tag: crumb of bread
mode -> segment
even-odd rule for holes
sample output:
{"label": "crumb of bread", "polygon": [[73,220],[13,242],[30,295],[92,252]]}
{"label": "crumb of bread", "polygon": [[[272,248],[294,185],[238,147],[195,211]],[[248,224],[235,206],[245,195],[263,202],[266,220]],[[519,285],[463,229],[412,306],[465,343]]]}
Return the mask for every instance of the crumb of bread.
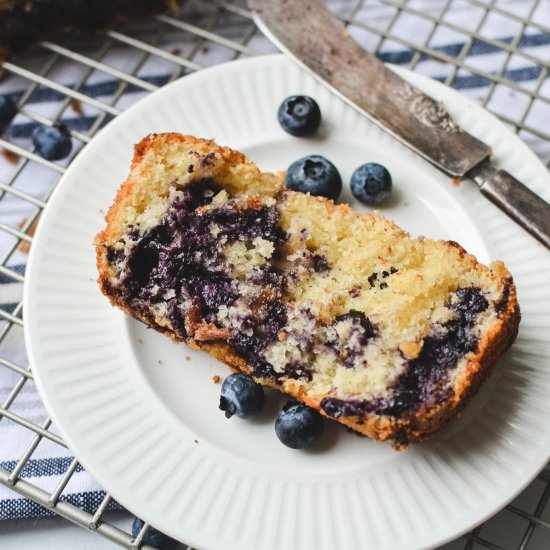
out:
{"label": "crumb of bread", "polygon": [[[281,175],[263,173],[240,153],[197,138],[170,134],[148,137],[137,145],[131,173],[107,216],[108,228],[96,238],[103,291],[112,297],[120,281],[125,258],[140,239],[154,231],[176,200],[192,196],[185,188],[196,183],[206,199],[185,214],[205,221],[200,230],[222,261],[214,268],[230,280],[237,298],[204,314],[199,297],[181,297],[175,288],[160,288],[154,278],[146,290],[156,297],[144,321],[178,340],[186,340],[194,349],[205,349],[237,370],[253,374],[257,358],[271,367],[272,374],[255,377],[261,382],[276,387],[320,411],[323,399],[334,399],[346,403],[392,403],[395,387],[421,355],[425,341],[455,319],[458,289],[477,289],[490,306],[476,313],[475,322],[465,328],[480,346],[459,353],[445,382],[453,390],[446,401],[432,412],[402,418],[373,414],[358,419],[348,413],[337,420],[376,439],[392,439],[397,447],[408,440],[425,438],[452,417],[480,385],[493,363],[514,338],[520,317],[511,276],[500,261],[486,267],[455,242],[414,238],[377,212],[360,215],[345,204],[337,205],[323,198],[285,190]],[[284,322],[248,360],[229,340],[237,333],[249,339],[255,334],[247,321],[263,308],[279,302],[285,308]],[[211,215],[221,211],[234,219],[247,209],[253,212],[271,208],[277,211],[277,227],[286,237],[282,244],[262,231],[228,240],[224,219]],[[259,291],[251,276],[269,272],[288,276],[288,284]],[[358,313],[373,326],[371,337],[362,334],[350,312]],[[192,259],[211,274],[208,254],[198,251]],[[180,330],[167,313],[174,305],[181,309]],[[105,261],[106,249],[122,261]],[[136,236],[126,240],[129,227]],[[507,306],[504,314],[498,309],[503,302]],[[116,303],[129,309],[121,297]]]}

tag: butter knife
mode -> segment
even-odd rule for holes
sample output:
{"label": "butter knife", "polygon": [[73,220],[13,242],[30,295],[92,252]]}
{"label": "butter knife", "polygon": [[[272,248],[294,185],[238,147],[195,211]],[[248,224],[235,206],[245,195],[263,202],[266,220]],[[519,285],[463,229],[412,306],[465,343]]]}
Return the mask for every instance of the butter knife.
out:
{"label": "butter knife", "polygon": [[405,81],[352,39],[342,24],[333,17],[322,0],[247,0],[255,21],[260,30],[287,55],[350,105],[451,177],[458,178],[468,177],[476,182],[482,194],[548,248],[550,248],[550,205],[507,172],[496,167],[490,160],[491,150],[489,146],[460,128],[446,111],[444,106]]}

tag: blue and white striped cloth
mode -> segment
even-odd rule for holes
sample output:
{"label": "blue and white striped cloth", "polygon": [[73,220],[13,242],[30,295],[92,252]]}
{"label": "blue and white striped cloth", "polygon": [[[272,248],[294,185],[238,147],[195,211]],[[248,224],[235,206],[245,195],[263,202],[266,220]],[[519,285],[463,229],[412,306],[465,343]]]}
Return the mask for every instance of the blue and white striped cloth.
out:
{"label": "blue and white striped cloth", "polygon": [[[526,29],[517,46],[534,58],[541,59],[539,64],[514,55],[507,61],[507,53],[495,46],[477,40],[473,42],[464,61],[464,65],[491,73],[497,72],[503,63],[508,61],[503,77],[529,90],[537,88],[544,66],[550,59],[550,35],[531,27]],[[441,28],[430,38],[430,45],[443,55],[456,58],[463,50],[467,37],[460,29],[475,31],[483,17],[484,10],[468,2],[456,0],[444,16],[457,30]],[[53,491],[72,460],[70,451],[48,440],[43,440],[22,472],[23,478],[48,491]],[[538,101],[529,106],[529,96],[503,86],[496,86],[488,106],[494,112],[510,119],[518,119],[526,108],[530,108],[526,121],[535,131],[548,132],[550,104]],[[0,424],[0,467],[11,471],[35,434],[3,418]],[[63,493],[62,499],[93,512],[105,494],[91,477],[79,467]],[[0,484],[0,519],[36,517],[48,514],[46,510]],[[57,181],[58,174],[31,162],[17,178],[17,188],[38,197],[44,196]],[[10,408],[14,413],[40,425],[47,415],[33,382],[28,380]],[[428,20],[401,13],[390,33],[402,40],[420,44],[430,33],[432,25]],[[520,23],[492,12],[483,22],[479,31],[483,36],[510,44],[520,29]],[[7,194],[0,201],[0,222],[16,228],[33,213],[33,206]],[[50,89],[39,88],[26,100],[26,108],[45,116],[54,116],[65,95]],[[487,94],[490,81],[461,68],[452,85],[474,100],[482,100]],[[80,89],[85,94],[105,103],[109,102],[118,85],[118,81],[106,79],[105,74],[93,73]],[[62,121],[74,130],[86,132],[96,120],[98,110],[86,105],[74,106],[64,110]],[[22,365],[27,364],[21,329],[14,327],[0,344],[0,355]],[[357,19],[377,28],[386,28],[396,9],[367,1],[363,12],[356,15]],[[29,147],[31,132],[37,124],[20,114],[3,137],[22,147]],[[22,296],[22,285],[0,274],[0,308],[11,313]],[[380,55],[384,61],[406,66],[415,54],[395,40],[387,40]],[[139,78],[161,86],[170,78],[170,67],[163,60],[147,63],[140,71]],[[415,70],[444,82],[454,68],[422,55]],[[228,60],[233,52],[218,46],[209,44],[193,60],[199,64],[209,66]],[[53,70],[55,79],[67,86],[75,86],[83,69],[75,64],[59,62]],[[129,49],[113,48],[106,62],[122,70],[131,70],[135,59]],[[0,364],[0,403],[4,403],[20,376]],[[499,0],[496,5],[503,10],[525,17],[533,3],[529,0]],[[0,92],[9,93],[18,100],[28,83],[17,77],[11,77],[0,84]],[[445,3],[431,0],[413,0],[406,5],[423,10],[425,14],[437,17]],[[129,86],[115,105],[122,111],[147,93],[133,86]],[[349,32],[365,47],[371,49],[377,45],[378,37],[358,27],[352,27]],[[523,136],[539,156],[550,154],[550,143],[526,132]],[[10,258],[9,265],[12,270],[24,275],[27,254],[18,250]],[[276,49],[258,33],[248,46],[261,52],[272,52]],[[533,21],[550,24],[550,2],[540,3]],[[0,182],[10,181],[14,166],[0,156]],[[13,243],[13,238],[0,230],[0,258]],[[350,0],[340,0],[332,3],[336,9],[344,12],[356,3]],[[550,74],[539,87],[540,93],[550,98]],[[225,29],[227,36],[237,38],[243,34],[243,26]],[[175,41],[172,47],[186,52],[191,43]],[[36,59],[36,66],[40,66],[41,59]]]}

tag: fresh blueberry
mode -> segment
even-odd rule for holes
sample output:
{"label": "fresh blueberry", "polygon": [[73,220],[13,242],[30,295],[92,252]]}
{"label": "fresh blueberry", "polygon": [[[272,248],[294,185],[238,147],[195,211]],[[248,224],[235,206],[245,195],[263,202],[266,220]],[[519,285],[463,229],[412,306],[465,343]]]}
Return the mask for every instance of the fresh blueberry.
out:
{"label": "fresh blueberry", "polygon": [[[150,526],[143,540],[143,544],[157,548],[160,550],[173,550],[179,543],[175,540],[157,530]],[[142,520],[136,517],[133,522],[132,527],[132,535],[135,539],[141,530],[144,524]]]}
{"label": "fresh blueberry", "polygon": [[310,155],[302,158],[291,164],[286,173],[285,184],[287,188],[317,196],[323,196],[336,201],[342,189],[342,182],[340,174],[334,165],[325,158],[319,155]]}
{"label": "fresh blueberry", "polygon": [[310,96],[294,95],[286,98],[281,104],[278,110],[278,119],[281,126],[286,132],[294,136],[300,137],[313,135],[319,128],[321,121],[321,112],[317,103]]}
{"label": "fresh blueberry", "polygon": [[275,424],[275,431],[280,441],[285,445],[294,449],[303,449],[310,446],[319,440],[324,430],[324,422],[322,416],[312,409],[295,401],[289,401],[278,415]]}
{"label": "fresh blueberry", "polygon": [[48,160],[59,160],[65,158],[70,154],[72,147],[72,142],[70,134],[67,128],[61,124],[57,124],[53,126],[41,126],[35,129],[32,134],[32,141],[37,153],[44,158]]}
{"label": "fresh blueberry", "polygon": [[357,168],[352,175],[351,180],[351,190],[354,196],[360,201],[370,205],[378,205],[388,198],[391,193],[392,187],[392,179],[390,174],[384,166],[376,163],[366,163]]}
{"label": "fresh blueberry", "polygon": [[15,116],[17,112],[17,108],[15,103],[9,95],[3,94],[0,97],[0,131],[2,131],[8,126]]}
{"label": "fresh blueberry", "polygon": [[232,374],[226,378],[222,384],[220,402],[219,408],[225,412],[225,416],[229,418],[235,414],[240,418],[247,419],[258,415],[261,411],[264,405],[265,398],[263,388],[250,377],[241,373],[237,374]]}

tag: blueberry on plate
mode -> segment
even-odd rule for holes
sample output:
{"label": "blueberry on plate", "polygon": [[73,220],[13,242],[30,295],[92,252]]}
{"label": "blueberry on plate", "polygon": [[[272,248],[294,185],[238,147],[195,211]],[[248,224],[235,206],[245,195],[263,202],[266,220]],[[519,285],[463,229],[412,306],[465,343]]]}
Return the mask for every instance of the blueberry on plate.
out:
{"label": "blueberry on plate", "polygon": [[70,134],[67,128],[61,124],[57,124],[52,126],[40,126],[35,129],[32,134],[32,141],[37,153],[44,158],[51,161],[63,159],[70,154],[72,147],[72,142]]}
{"label": "blueberry on plate", "polygon": [[225,416],[229,418],[234,415],[244,419],[252,418],[260,413],[264,405],[265,399],[263,388],[250,377],[244,374],[236,373],[227,377],[222,384],[220,402],[219,408],[225,412]]}
{"label": "blueberry on plate", "polygon": [[0,131],[2,131],[8,126],[15,116],[17,112],[17,108],[15,103],[10,96],[5,94],[0,94]]}
{"label": "blueberry on plate", "polygon": [[289,189],[306,193],[316,196],[323,196],[333,200],[337,199],[342,189],[342,182],[340,174],[334,165],[324,157],[319,155],[310,155],[302,158],[291,164],[286,173],[285,180],[285,185]]}
{"label": "blueberry on plate", "polygon": [[354,196],[360,201],[370,205],[378,205],[388,198],[391,193],[392,187],[392,179],[390,174],[384,166],[376,163],[366,163],[357,168],[352,175],[351,180],[351,190]]}
{"label": "blueberry on plate", "polygon": [[294,95],[286,98],[281,104],[278,110],[278,119],[281,126],[286,132],[294,136],[300,137],[313,135],[319,128],[321,121],[321,112],[317,103],[310,96]]}
{"label": "blueberry on plate", "polygon": [[[160,550],[172,550],[180,543],[150,526],[143,540],[143,544],[151,546]],[[144,524],[142,520],[136,517],[133,522],[132,527],[132,535],[135,539],[141,530]]]}
{"label": "blueberry on plate", "polygon": [[324,422],[322,416],[312,409],[291,399],[291,401],[287,402],[277,417],[275,425],[276,435],[283,444],[294,449],[303,449],[312,445],[319,440],[324,430]]}

